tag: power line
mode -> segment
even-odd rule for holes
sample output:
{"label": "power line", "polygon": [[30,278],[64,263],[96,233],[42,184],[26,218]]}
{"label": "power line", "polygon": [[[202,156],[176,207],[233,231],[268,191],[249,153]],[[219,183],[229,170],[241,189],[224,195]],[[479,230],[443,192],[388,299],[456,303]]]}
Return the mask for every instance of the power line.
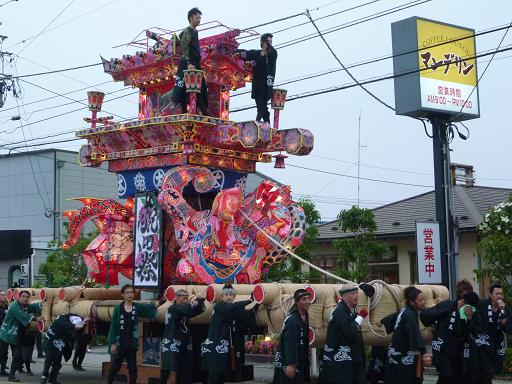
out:
{"label": "power line", "polygon": [[[428,2],[433,0],[415,0],[410,2],[402,4],[398,6],[394,7],[354,20],[347,23],[337,25],[326,29],[322,31],[323,34],[327,34],[335,32],[340,30],[367,22],[385,16],[399,12],[403,10],[421,5]],[[318,37],[318,33],[314,33],[295,38],[277,45],[275,47],[276,49],[280,49],[310,40]]]}
{"label": "power line", "polygon": [[10,0],[2,4],[0,4],[0,7],[2,7],[12,2],[17,1],[19,0]]}
{"label": "power line", "polygon": [[[51,116],[43,119],[28,123],[29,124],[23,124],[23,128],[24,127],[32,125],[59,117],[79,111],[80,111],[85,109],[89,107],[84,107],[62,113],[60,114]],[[8,149],[10,148],[4,148],[8,145],[14,145],[20,143],[19,141],[17,142],[8,142],[10,143],[0,145],[0,148]],[[118,97],[103,101],[105,102],[103,103],[109,102],[126,96],[128,95],[126,95]],[[38,138],[33,139],[33,140],[37,140],[47,138],[48,136],[44,137]],[[50,143],[45,143],[48,144],[53,144],[54,142],[48,142]],[[76,131],[71,131],[67,133],[72,133]],[[37,144],[38,146],[41,145],[46,145],[44,144]],[[139,93],[137,92],[133,92],[132,94]],[[33,141],[31,140],[26,140],[29,141]],[[61,133],[64,134],[66,133]]]}
{"label": "power line", "polygon": [[[499,26],[480,31],[474,34],[462,36],[455,39],[411,50],[404,51],[396,54],[390,54],[368,59],[345,66],[350,69],[380,62],[386,60],[410,54],[419,52],[426,49],[434,48],[440,46],[475,37],[504,30],[510,27],[506,25],[504,26]],[[342,68],[335,68],[309,74],[302,75],[296,78],[290,79],[276,85],[281,86],[301,81],[323,76],[345,70]],[[241,95],[250,93],[252,91],[248,90],[234,94],[230,97],[235,97]]]}
{"label": "power line", "polygon": [[29,46],[52,24],[77,0],[71,0],[51,21],[35,36],[32,40],[19,51],[18,52],[15,56],[19,56],[21,52],[23,52]]}
{"label": "power line", "polygon": [[395,112],[395,108],[391,106],[382,100],[369,90],[357,80],[341,61],[331,47],[324,37],[322,33],[318,27],[308,11],[306,11],[306,14],[312,24],[316,30],[318,34],[329,50],[332,55],[344,70],[354,82],[369,95],[381,104]]}
{"label": "power line", "polygon": [[[409,75],[431,69],[429,68],[421,68],[417,70],[413,70],[401,73],[374,77],[357,83],[350,83],[345,85],[326,88],[318,90],[310,91],[287,98],[287,102],[301,99],[323,94],[340,91],[358,86],[361,84],[365,85],[379,82]],[[472,60],[474,59],[512,50],[512,47],[509,46],[493,52],[480,54],[470,57],[464,59],[468,60]],[[254,104],[241,107],[229,111],[232,113],[248,110],[255,108]],[[443,63],[440,67],[448,65]]]}
{"label": "power line", "polygon": [[[328,18],[356,9],[378,2],[383,0],[372,0],[372,1],[355,6],[341,10],[341,11],[336,12],[320,17],[316,18],[315,21],[316,21]],[[272,32],[272,34],[276,34],[298,27],[309,24],[309,20],[301,23],[290,26],[276,31]],[[246,36],[247,39],[240,43],[244,44],[248,42],[258,40],[259,37]],[[298,15],[305,15],[304,12]],[[244,40],[244,37],[240,38]],[[312,9],[317,10],[318,8]]]}
{"label": "power line", "polygon": [[[346,85],[313,91],[295,95],[290,98],[287,98],[287,102],[305,98],[338,91],[358,86],[358,84],[351,83]],[[396,75],[394,74],[377,77],[360,82],[360,84],[367,84],[374,83],[395,78],[409,75],[430,69],[431,68],[421,68],[419,69],[406,72]],[[252,105],[248,106],[242,107],[229,111],[233,113],[255,108],[255,106]],[[494,52],[485,53],[466,58],[466,60],[472,60],[481,57],[492,55]],[[503,48],[499,50],[495,51],[495,54],[512,50],[512,46],[507,46],[507,48]],[[38,143],[36,146],[53,144],[58,142],[48,142],[46,143]],[[70,111],[64,114],[75,112],[78,110]],[[52,117],[41,120],[44,121],[50,119],[55,117]],[[56,117],[63,115],[63,114],[55,116]],[[5,144],[6,146],[11,144]],[[442,66],[448,64],[443,64]],[[81,108],[77,110],[84,109]],[[37,123],[35,122],[30,124]]]}
{"label": "power line", "polygon": [[498,45],[491,58],[487,64],[483,72],[477,80],[475,85],[472,89],[470,93],[464,103],[463,103],[458,115],[459,116],[461,115],[465,105],[476,89],[481,79],[482,79],[494,58],[496,54],[500,48],[508,32],[512,26],[512,21],[508,26]]}
{"label": "power line", "polygon": [[97,66],[102,65],[101,61],[97,63],[85,65],[73,67],[60,69],[56,70],[52,70],[44,72],[35,73],[17,76],[12,78],[18,78],[20,79],[30,77],[52,74],[70,71]]}
{"label": "power line", "polygon": [[[92,88],[95,88],[99,86],[111,83],[113,82],[109,80],[110,81],[107,81],[90,86],[85,87],[71,91],[66,92],[61,95],[66,95],[78,92]],[[55,95],[55,96],[48,97],[41,99],[36,100],[31,102],[25,103],[25,106],[31,105],[50,100],[56,98],[60,97],[59,95]],[[17,108],[15,107],[11,107],[9,108],[3,108],[2,111],[7,111],[12,110]]]}
{"label": "power line", "polygon": [[[20,80],[26,83],[41,89],[59,96],[72,101],[88,107],[88,104],[82,101],[74,99],[49,89],[36,84],[28,81],[26,80]],[[122,116],[113,113],[105,110],[103,110],[103,112],[117,117],[121,119],[126,120],[126,118]]]}
{"label": "power line", "polygon": [[7,49],[9,49],[20,44],[22,44],[35,38],[40,35],[44,34],[59,28],[72,22],[76,20],[86,16],[96,11],[106,7],[113,3],[114,3],[120,0],[114,0],[107,3],[105,4],[95,8],[89,11],[79,15],[66,21],[66,22],[60,24],[52,28],[47,29],[43,32],[37,35],[32,36],[24,39],[8,47]]}
{"label": "power line", "polygon": [[[361,177],[360,178],[362,180],[390,184],[399,185],[419,187],[428,188],[433,188],[433,186],[429,185],[417,184],[400,182],[392,181],[377,179]],[[289,166],[300,169],[312,171],[326,174],[349,178],[353,179],[357,179],[358,177],[356,176],[327,171],[307,167],[299,166],[287,163],[287,166]]]}

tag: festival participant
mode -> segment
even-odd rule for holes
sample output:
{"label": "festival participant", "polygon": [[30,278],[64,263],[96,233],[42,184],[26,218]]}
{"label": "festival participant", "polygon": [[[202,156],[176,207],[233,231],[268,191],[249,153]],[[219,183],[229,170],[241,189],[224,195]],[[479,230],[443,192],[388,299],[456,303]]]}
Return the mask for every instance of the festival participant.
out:
{"label": "festival participant", "polygon": [[66,361],[69,360],[72,354],[75,332],[80,331],[87,324],[88,320],[72,313],[60,314],[44,334],[43,345],[45,356],[44,367],[41,380],[41,384],[58,384],[57,377],[62,366],[62,356]]}
{"label": "festival participant", "polygon": [[[5,290],[0,290],[0,328],[5,318],[9,305],[7,299]],[[0,372],[0,376],[8,376],[6,370],[8,355],[8,348],[2,349],[0,347],[0,366],[1,368]]]}
{"label": "festival participant", "polygon": [[269,33],[264,33],[260,39],[261,50],[237,50],[237,56],[243,60],[255,62],[253,69],[253,73],[251,97],[254,99],[257,107],[257,113],[256,120],[270,123],[270,115],[267,104],[272,95],[276,70],[277,52],[272,45],[273,34]]}
{"label": "festival participant", "polygon": [[243,350],[243,343],[238,338],[243,337],[238,330],[238,322],[244,322],[251,318],[255,319],[255,309],[253,308],[248,310],[244,308],[253,301],[252,295],[250,300],[246,300],[235,302],[236,293],[231,284],[225,284],[222,290],[222,301],[214,306],[207,338],[203,343],[201,352],[202,356],[202,368],[208,371],[208,384],[221,384],[225,382],[230,371],[236,371],[239,367],[241,362]]}
{"label": "festival participant", "polygon": [[367,309],[361,309],[358,314],[356,310],[358,302],[358,285],[354,284],[346,284],[339,291],[341,299],[332,313],[328,323],[326,340],[323,352],[323,366],[320,376],[320,382],[328,384],[334,383],[347,384],[366,384],[365,371],[365,365],[363,341],[361,330],[361,326],[364,319],[368,314]]}
{"label": "festival participant", "polygon": [[73,356],[72,365],[73,369],[79,371],[86,371],[82,366],[83,361],[88,350],[87,346],[88,346],[92,339],[91,328],[92,324],[88,322],[88,326],[76,331],[75,338],[75,351]]}
{"label": "festival participant", "polygon": [[290,383],[302,384],[310,382],[309,361],[309,343],[308,336],[309,328],[308,311],[311,303],[310,294],[306,289],[297,289],[294,294],[294,303],[283,323],[283,328],[280,336],[279,345],[279,349],[275,357],[275,366],[273,380],[273,384]]}
{"label": "festival participant", "polygon": [[418,312],[424,309],[426,302],[425,297],[421,291],[413,286],[405,288],[404,293],[406,306],[396,313],[387,316],[381,320],[388,333],[393,333],[390,345],[388,349],[388,360],[386,368],[386,384],[418,384],[423,382],[423,366],[427,367],[431,365],[431,356],[427,354],[422,336],[419,329],[419,325]]}
{"label": "festival participant", "polygon": [[[30,292],[25,290],[20,291],[18,300],[14,302],[10,305],[4,320],[0,329],[0,355],[5,356],[10,345],[12,356],[12,360],[8,380],[14,382],[20,381],[15,375],[16,371],[21,365],[23,359],[21,342],[27,330],[27,326],[33,321],[43,320],[43,317],[36,317],[40,310],[40,303],[35,303],[29,304],[30,296]],[[5,375],[6,365],[1,367],[1,372]]]}
{"label": "festival participant", "polygon": [[432,342],[433,362],[439,374],[437,384],[448,384],[461,382],[463,370],[463,352],[464,344],[461,326],[461,322],[459,311],[464,304],[463,298],[466,293],[473,292],[473,288],[470,282],[465,279],[456,283],[456,300],[445,300],[440,302],[431,308],[423,309],[420,313],[420,320],[426,326],[435,325]]}
{"label": "festival participant", "polygon": [[[201,55],[197,28],[201,21],[202,12],[197,8],[192,8],[188,13],[189,26],[180,33],[179,38],[182,50],[182,56],[177,70],[175,84],[173,89],[172,98],[173,105],[170,108],[175,111],[179,103],[181,106],[181,113],[187,113],[188,96],[186,92],[186,88],[184,80],[184,70],[189,69],[194,69],[201,70]],[[201,91],[197,98],[197,106],[203,115],[208,115],[208,99],[206,82],[203,76],[201,87]]]}
{"label": "festival participant", "polygon": [[129,384],[136,384],[137,380],[137,373],[136,352],[138,348],[138,344],[139,328],[138,323],[139,317],[153,319],[156,317],[156,308],[154,303],[144,304],[133,302],[135,292],[132,285],[126,284],[120,289],[123,297],[123,302],[115,306],[113,311],[110,329],[107,338],[110,347],[109,351],[113,357],[112,365],[108,377],[108,384],[112,384],[125,359],[127,361],[129,376]]}
{"label": "festival participant", "polygon": [[470,340],[468,372],[467,376],[473,383],[484,384],[488,384],[492,383],[493,374],[502,372],[505,350],[504,331],[510,332],[510,314],[505,308],[503,288],[500,284],[493,284],[489,290],[489,298],[478,302],[475,313],[469,326]]}
{"label": "festival participant", "polygon": [[192,341],[189,329],[189,319],[200,314],[204,311],[204,297],[200,294],[196,294],[196,300],[191,304],[188,293],[181,289],[175,292],[175,299],[172,305],[168,308],[165,320],[165,328],[162,340],[161,351],[162,360],[160,376],[160,384],[166,384],[170,376],[172,384],[191,384],[193,371],[193,356]]}

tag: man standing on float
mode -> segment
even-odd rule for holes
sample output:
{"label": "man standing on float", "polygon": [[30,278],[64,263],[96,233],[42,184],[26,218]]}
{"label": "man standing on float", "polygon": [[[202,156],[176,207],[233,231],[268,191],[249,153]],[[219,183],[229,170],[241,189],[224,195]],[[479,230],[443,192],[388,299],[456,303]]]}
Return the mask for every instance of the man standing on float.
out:
{"label": "man standing on float", "polygon": [[270,124],[270,115],[267,104],[272,95],[276,70],[277,53],[276,49],[272,47],[272,42],[273,34],[266,33],[261,36],[260,40],[261,50],[237,50],[237,56],[246,61],[251,61],[254,63],[253,68],[253,75],[251,96],[255,101],[257,108],[257,112],[256,121],[262,120]]}
{"label": "man standing on float", "polygon": [[[184,70],[189,69],[201,70],[201,65],[200,63],[201,57],[197,27],[200,25],[202,13],[198,8],[192,8],[188,13],[188,20],[190,25],[180,33],[179,38],[182,50],[182,54],[176,76],[175,84],[173,89],[172,98],[173,105],[171,107],[175,114],[179,103],[182,109],[181,113],[187,113],[188,96],[186,92],[186,88],[184,80]],[[203,115],[208,115],[208,99],[206,82],[203,76],[201,88],[201,91],[197,98],[197,106]]]}

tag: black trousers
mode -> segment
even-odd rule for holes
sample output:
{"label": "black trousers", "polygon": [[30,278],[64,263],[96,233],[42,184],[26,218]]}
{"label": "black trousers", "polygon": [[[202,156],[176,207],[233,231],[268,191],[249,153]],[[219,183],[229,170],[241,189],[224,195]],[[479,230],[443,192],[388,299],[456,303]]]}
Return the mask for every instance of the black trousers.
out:
{"label": "black trousers", "polygon": [[8,352],[9,344],[6,343],[0,340],[0,368],[2,371],[6,370],[8,357]]}
{"label": "black trousers", "polygon": [[[173,90],[172,97],[172,101],[177,104],[181,104],[183,114],[187,113],[187,105],[189,101],[189,97],[186,91],[186,87],[184,81],[184,73],[183,71],[187,69],[187,64],[185,60],[181,60],[177,70],[175,84]],[[201,92],[197,96],[197,108],[201,111],[204,116],[208,115],[208,94],[206,82],[203,76],[201,87]],[[196,65],[195,68],[201,70],[200,66]]]}
{"label": "black trousers", "polygon": [[218,373],[210,372],[208,378],[208,384],[224,384],[225,380],[226,382],[227,375],[223,373]]}
{"label": "black trousers", "polygon": [[23,360],[22,357],[22,347],[17,344],[9,344],[4,342],[0,340],[0,356],[5,356],[5,361],[2,361],[2,364],[6,364],[1,366],[4,370],[6,366],[7,360],[7,355],[9,347],[11,348],[12,360],[10,368],[9,376],[14,377],[17,370],[21,365]]}
{"label": "black trousers", "polygon": [[340,373],[339,381],[333,382],[321,379],[319,379],[319,384],[366,384],[367,382],[365,370],[365,362],[359,362],[358,363],[354,363],[352,367],[348,370],[342,371]]}
{"label": "black trousers", "polygon": [[81,367],[84,359],[87,352],[87,347],[92,338],[89,334],[78,333],[75,339],[76,346],[75,344],[75,350],[72,363],[74,367]]}
{"label": "black trousers", "polygon": [[42,376],[43,379],[48,378],[50,383],[56,383],[58,374],[62,366],[62,351],[56,348],[49,344],[49,342],[45,340],[44,345],[45,358]]}
{"label": "black trousers", "polygon": [[436,368],[439,373],[437,384],[447,384],[462,383],[463,369],[463,362],[461,353],[457,354],[451,354],[444,352],[440,352],[435,357],[435,364]]}
{"label": "black trousers", "polygon": [[270,124],[270,114],[267,103],[268,103],[268,99],[266,94],[267,93],[263,92],[255,95],[255,100],[257,108],[257,112],[256,121],[260,121],[262,120]]}
{"label": "black trousers", "polygon": [[137,376],[136,351],[131,348],[131,346],[117,346],[117,353],[113,355],[113,359],[111,369],[109,373],[108,380],[108,384],[113,384],[116,376],[122,366],[124,360],[126,360],[128,368],[129,376],[128,384],[136,384]]}
{"label": "black trousers", "polygon": [[22,360],[28,370],[30,370],[30,366],[34,349],[36,341],[36,334],[31,332],[29,332],[24,336],[23,340],[22,351]]}
{"label": "black trousers", "polygon": [[492,384],[492,380],[494,372],[494,353],[483,348],[472,348],[470,353],[471,355],[469,368],[467,374],[467,379],[468,384]]}

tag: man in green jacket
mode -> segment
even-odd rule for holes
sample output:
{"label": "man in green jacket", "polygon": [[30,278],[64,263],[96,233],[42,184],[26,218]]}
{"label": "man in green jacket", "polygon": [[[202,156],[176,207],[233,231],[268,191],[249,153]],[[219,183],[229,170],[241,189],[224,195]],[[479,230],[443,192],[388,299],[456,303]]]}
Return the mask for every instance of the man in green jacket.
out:
{"label": "man in green jacket", "polygon": [[[8,381],[16,382],[21,381],[15,375],[16,371],[21,364],[22,360],[22,349],[19,341],[25,333],[28,325],[33,321],[43,320],[43,317],[36,317],[40,310],[40,303],[35,303],[29,304],[30,292],[24,290],[19,293],[18,301],[14,302],[10,305],[4,320],[0,329],[0,355],[7,354],[7,350],[10,346],[12,354],[12,360],[9,374]],[[7,376],[5,364],[0,369],[0,376]]]}
{"label": "man in green jacket", "polygon": [[308,312],[311,301],[309,292],[304,289],[297,289],[294,294],[294,304],[290,310],[289,314],[284,321],[279,343],[279,349],[275,357],[275,366],[273,380],[273,384],[301,384],[310,382],[309,361],[309,340],[308,336],[309,330]]}
{"label": "man in green jacket", "polygon": [[364,319],[368,314],[367,310],[363,308],[358,314],[356,311],[358,300],[358,285],[354,284],[346,284],[340,290],[341,300],[330,316],[327,331],[326,342],[324,346],[323,357],[323,367],[320,377],[321,382],[325,384],[335,383],[346,384],[366,384],[364,361],[363,339],[361,332],[361,325]]}
{"label": "man in green jacket", "polygon": [[110,347],[110,352],[113,357],[112,365],[108,378],[108,384],[112,384],[124,361],[126,359],[128,367],[129,377],[129,384],[136,384],[137,375],[136,352],[138,348],[138,342],[139,332],[138,321],[139,317],[153,319],[156,317],[156,308],[154,304],[142,304],[133,302],[135,292],[132,285],[128,284],[122,287],[121,291],[123,298],[123,302],[114,307],[110,329],[107,339]]}

